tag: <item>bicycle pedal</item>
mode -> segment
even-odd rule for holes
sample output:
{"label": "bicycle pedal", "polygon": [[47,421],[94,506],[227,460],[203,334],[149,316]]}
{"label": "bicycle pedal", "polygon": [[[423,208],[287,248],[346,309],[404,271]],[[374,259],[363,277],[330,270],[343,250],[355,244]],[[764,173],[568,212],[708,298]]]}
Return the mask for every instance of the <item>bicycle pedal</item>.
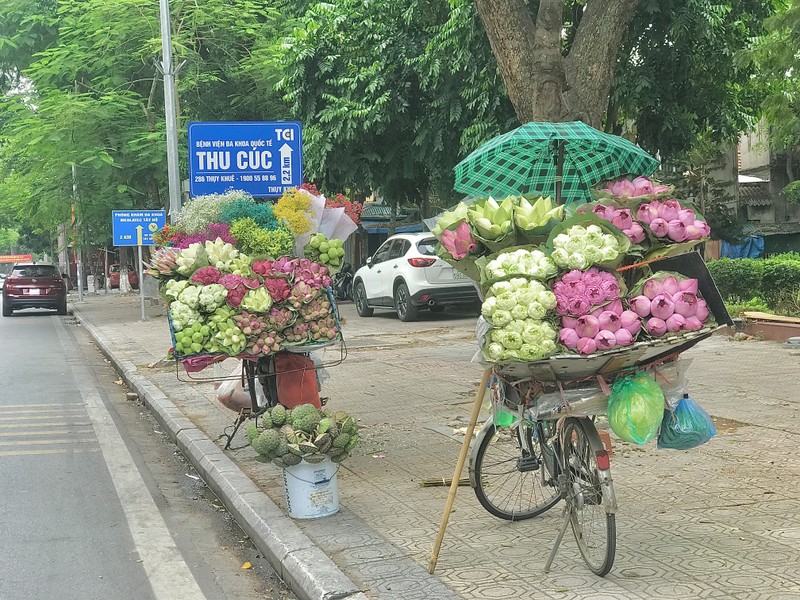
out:
{"label": "bicycle pedal", "polygon": [[325,406],[327,403],[329,399],[328,397],[320,397],[320,400],[321,406]]}
{"label": "bicycle pedal", "polygon": [[525,457],[517,459],[517,470],[520,472],[526,472],[538,470],[541,464],[538,458],[534,457]]}

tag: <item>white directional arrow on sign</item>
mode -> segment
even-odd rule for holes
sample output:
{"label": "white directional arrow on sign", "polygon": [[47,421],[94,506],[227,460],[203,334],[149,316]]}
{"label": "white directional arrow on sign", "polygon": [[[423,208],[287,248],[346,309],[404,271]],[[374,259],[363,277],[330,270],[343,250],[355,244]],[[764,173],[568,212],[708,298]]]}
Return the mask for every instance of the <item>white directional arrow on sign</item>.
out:
{"label": "white directional arrow on sign", "polygon": [[292,157],[293,149],[288,144],[284,143],[279,150],[280,157],[281,181],[281,185],[290,185],[292,182]]}

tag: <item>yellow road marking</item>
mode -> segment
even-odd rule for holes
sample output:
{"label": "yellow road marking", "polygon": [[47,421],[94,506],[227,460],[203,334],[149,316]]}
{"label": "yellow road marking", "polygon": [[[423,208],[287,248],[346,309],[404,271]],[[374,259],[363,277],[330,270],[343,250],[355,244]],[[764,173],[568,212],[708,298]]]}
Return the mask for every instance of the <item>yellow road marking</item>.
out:
{"label": "yellow road marking", "polygon": [[85,453],[93,453],[100,452],[100,448],[66,448],[64,449],[44,449],[36,450],[14,451],[10,451],[0,450],[0,457],[26,456],[31,455],[47,455],[62,454]]}

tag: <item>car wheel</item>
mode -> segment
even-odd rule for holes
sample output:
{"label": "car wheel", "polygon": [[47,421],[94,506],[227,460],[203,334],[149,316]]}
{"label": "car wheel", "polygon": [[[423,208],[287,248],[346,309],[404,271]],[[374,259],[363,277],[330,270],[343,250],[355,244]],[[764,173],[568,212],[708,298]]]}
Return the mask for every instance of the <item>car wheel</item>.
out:
{"label": "car wheel", "polygon": [[11,307],[7,302],[3,302],[2,309],[2,314],[4,317],[8,317],[12,315],[13,311]]}
{"label": "car wheel", "polygon": [[66,299],[58,306],[57,310],[57,314],[60,315],[67,315],[67,303]]}
{"label": "car wheel", "polygon": [[445,306],[441,305],[434,305],[429,308],[430,312],[435,313],[440,313],[444,311],[445,310]]}
{"label": "car wheel", "polygon": [[401,321],[408,322],[416,320],[417,316],[417,308],[412,302],[410,294],[406,284],[404,283],[400,283],[395,290],[394,299],[395,307],[398,317]]}
{"label": "car wheel", "polygon": [[355,302],[358,315],[362,317],[369,317],[373,315],[374,311],[368,304],[364,283],[359,281],[355,286],[354,297],[354,302]]}

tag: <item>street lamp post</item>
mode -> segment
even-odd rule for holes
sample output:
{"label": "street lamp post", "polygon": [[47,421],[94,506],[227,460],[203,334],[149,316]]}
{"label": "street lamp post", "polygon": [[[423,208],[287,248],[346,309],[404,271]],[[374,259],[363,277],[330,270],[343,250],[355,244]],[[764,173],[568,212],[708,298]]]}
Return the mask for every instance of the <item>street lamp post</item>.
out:
{"label": "street lamp post", "polygon": [[181,198],[178,155],[177,120],[174,80],[176,72],[173,65],[170,18],[168,0],[160,0],[160,23],[162,42],[162,62],[160,67],[164,80],[164,91],[165,103],[168,178],[169,198],[169,221],[174,222],[181,207]]}

